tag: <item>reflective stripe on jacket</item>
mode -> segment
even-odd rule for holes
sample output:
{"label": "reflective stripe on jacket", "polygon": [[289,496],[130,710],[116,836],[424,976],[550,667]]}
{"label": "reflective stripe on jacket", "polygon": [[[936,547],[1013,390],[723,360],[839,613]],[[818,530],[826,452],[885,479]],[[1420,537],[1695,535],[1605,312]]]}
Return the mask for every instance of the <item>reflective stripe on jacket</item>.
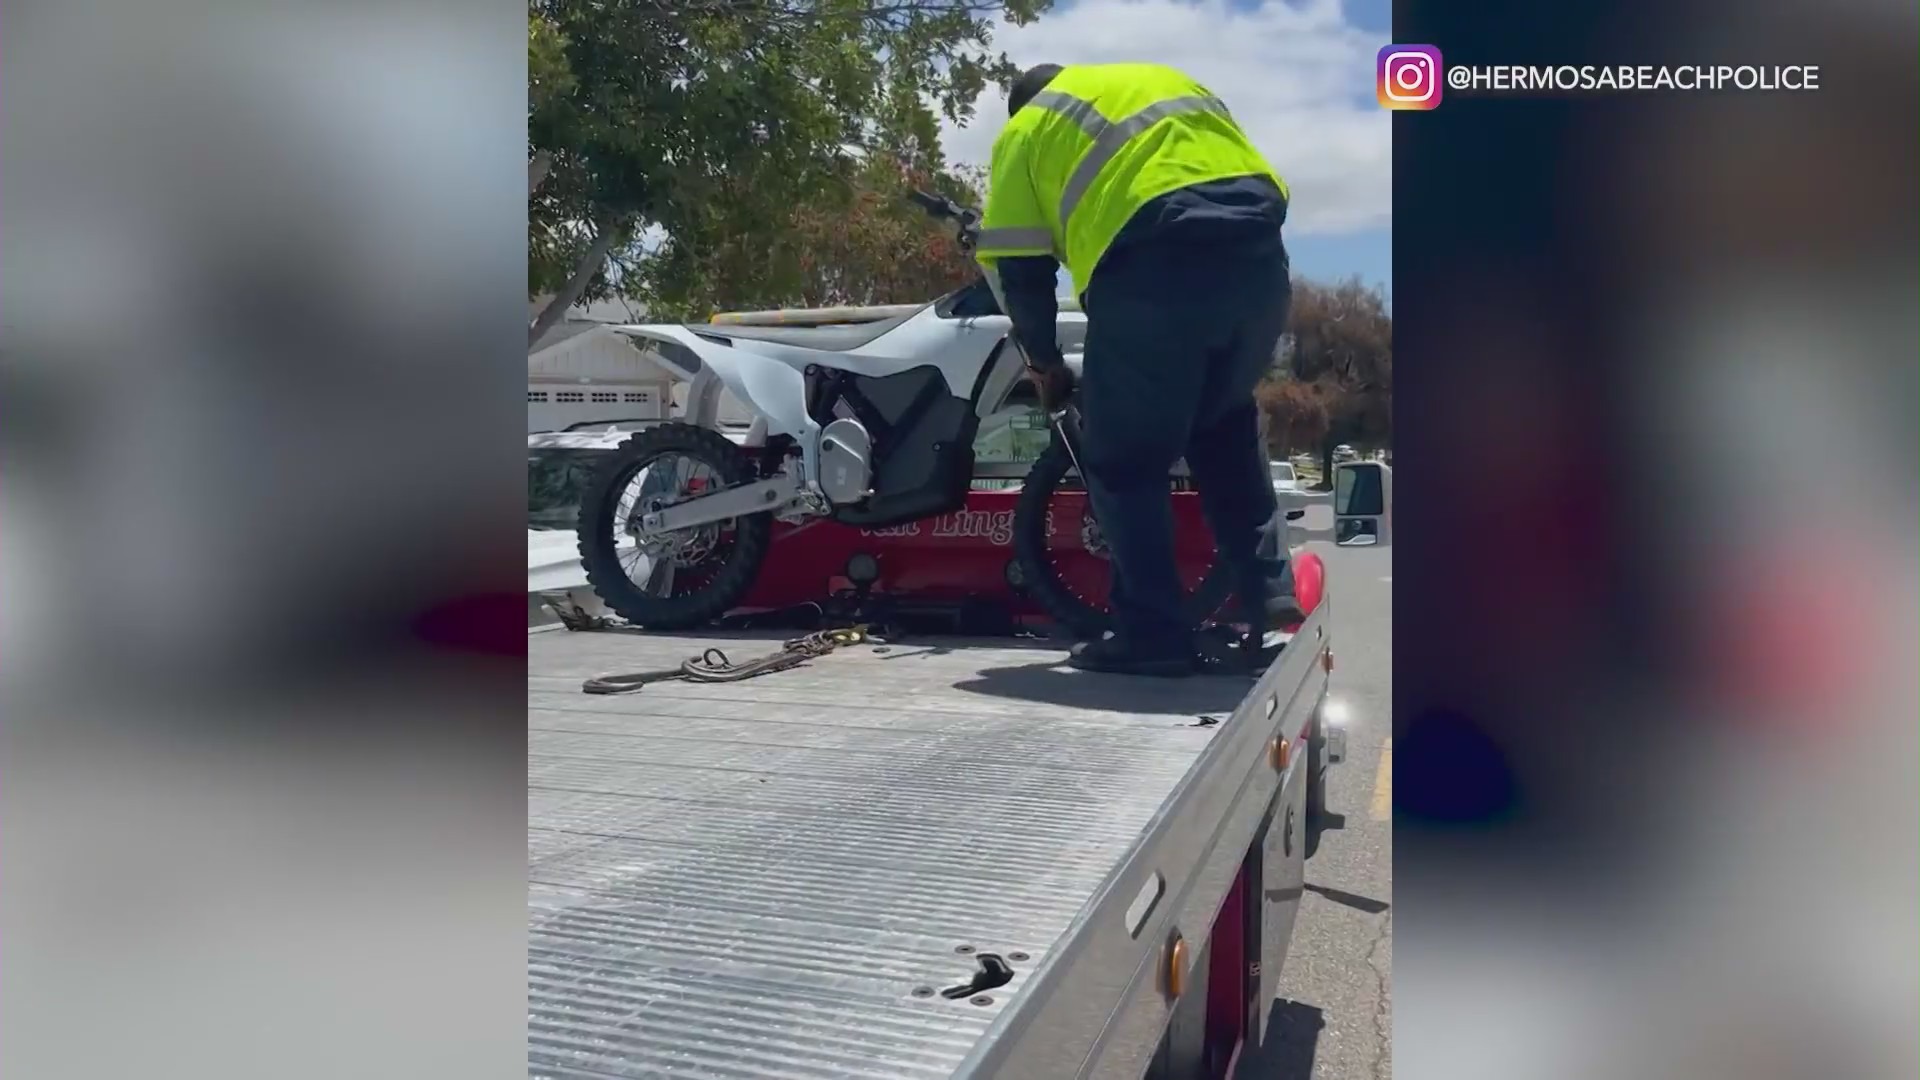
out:
{"label": "reflective stripe on jacket", "polygon": [[1232,177],[1254,175],[1270,177],[1285,198],[1289,189],[1234,122],[1225,105],[1182,72],[1157,64],[1069,65],[1012,117],[994,145],[977,255],[994,283],[993,260],[1006,256],[1051,255],[1067,267],[1076,295],[1084,291],[1104,252],[1137,211],[1149,201],[1180,188]]}

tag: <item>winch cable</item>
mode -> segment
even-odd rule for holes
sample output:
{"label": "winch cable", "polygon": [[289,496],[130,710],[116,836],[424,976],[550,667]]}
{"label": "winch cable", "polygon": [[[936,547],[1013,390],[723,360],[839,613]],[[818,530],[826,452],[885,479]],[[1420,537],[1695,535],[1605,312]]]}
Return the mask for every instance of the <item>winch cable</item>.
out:
{"label": "winch cable", "polygon": [[603,695],[633,693],[652,683],[671,681],[706,683],[735,682],[795,667],[809,660],[824,656],[843,646],[866,643],[869,639],[865,625],[851,628],[824,630],[785,642],[780,651],[736,664],[720,648],[710,648],[672,668],[630,673],[610,673],[587,679],[582,685],[583,693]]}

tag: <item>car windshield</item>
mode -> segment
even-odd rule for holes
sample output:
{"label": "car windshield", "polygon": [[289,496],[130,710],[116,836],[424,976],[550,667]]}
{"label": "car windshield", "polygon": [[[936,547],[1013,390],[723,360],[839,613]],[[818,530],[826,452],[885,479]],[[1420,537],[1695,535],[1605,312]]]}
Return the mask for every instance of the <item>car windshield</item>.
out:
{"label": "car windshield", "polygon": [[571,529],[576,526],[580,502],[593,473],[609,450],[568,448],[530,450],[528,454],[528,522],[531,529]]}
{"label": "car windshield", "polygon": [[1292,481],[1296,479],[1296,475],[1291,464],[1285,463],[1271,463],[1270,467],[1272,479],[1276,481]]}
{"label": "car windshield", "polygon": [[[1034,404],[1022,401],[1011,403],[1001,410],[989,416],[980,424],[974,445],[976,470],[987,471],[1016,468],[1020,474],[1037,459],[1050,443],[1051,435],[1045,414]],[[972,490],[1007,490],[1020,488],[1022,481],[1018,476],[976,476],[970,485]]]}

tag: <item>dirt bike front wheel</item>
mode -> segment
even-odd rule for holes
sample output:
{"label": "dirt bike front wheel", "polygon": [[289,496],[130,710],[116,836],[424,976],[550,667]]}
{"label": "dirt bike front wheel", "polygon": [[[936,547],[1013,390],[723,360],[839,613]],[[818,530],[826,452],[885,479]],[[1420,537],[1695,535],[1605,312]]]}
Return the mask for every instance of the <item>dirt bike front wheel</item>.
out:
{"label": "dirt bike front wheel", "polygon": [[717,431],[674,421],[652,427],[627,439],[593,478],[582,501],[577,532],[580,555],[590,586],[612,611],[633,624],[655,630],[683,630],[702,626],[735,607],[756,579],[771,539],[771,515],[764,512],[675,531],[637,544],[632,533],[640,515],[757,478],[749,457]]}
{"label": "dirt bike front wheel", "polygon": [[[1104,542],[1082,482],[1063,443],[1056,437],[1039,457],[1023,481],[1014,515],[1014,548],[1023,588],[1059,625],[1081,640],[1094,640],[1113,627],[1108,599],[1111,573]],[[1184,568],[1200,562],[1203,552],[1205,570],[1198,574],[1182,569],[1182,582],[1187,591],[1186,612],[1196,628],[1216,614],[1227,602],[1233,586],[1226,568],[1218,561],[1212,535],[1194,507],[1190,512],[1176,512],[1175,557]]]}

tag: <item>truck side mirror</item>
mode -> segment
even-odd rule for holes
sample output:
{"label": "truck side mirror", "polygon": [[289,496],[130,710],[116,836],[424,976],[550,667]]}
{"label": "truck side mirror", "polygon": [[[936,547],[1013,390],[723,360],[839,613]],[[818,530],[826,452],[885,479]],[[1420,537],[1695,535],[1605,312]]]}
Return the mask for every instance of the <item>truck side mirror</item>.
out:
{"label": "truck side mirror", "polygon": [[1336,544],[1344,546],[1383,546],[1391,543],[1391,468],[1378,461],[1351,461],[1335,463],[1333,500],[1335,519],[1334,537]]}

